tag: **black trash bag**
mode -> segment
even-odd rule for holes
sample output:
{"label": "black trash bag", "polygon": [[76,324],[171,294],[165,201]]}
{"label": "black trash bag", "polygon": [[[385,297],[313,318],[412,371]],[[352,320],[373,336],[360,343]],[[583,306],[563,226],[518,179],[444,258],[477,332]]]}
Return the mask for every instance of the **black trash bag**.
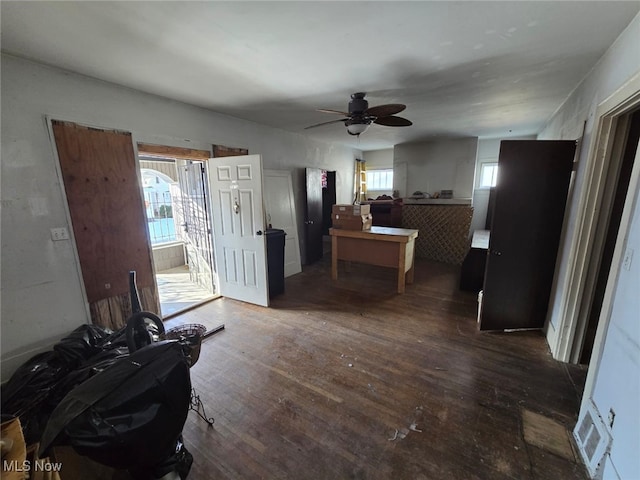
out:
{"label": "black trash bag", "polygon": [[186,480],[191,468],[193,462],[193,458],[192,454],[188,451],[182,441],[182,436],[177,445],[177,450],[174,456],[170,459],[173,463],[173,471],[177,472],[182,480]]}
{"label": "black trash bag", "polygon": [[70,372],[62,378],[59,381],[46,400],[46,404],[50,406],[49,412],[52,412],[55,408],[70,391],[74,388],[93,376],[103,371],[113,365],[116,361],[129,355],[129,349],[125,346],[108,350],[104,350],[87,360],[76,369]]}
{"label": "black trash bag", "polygon": [[126,326],[119,330],[114,332],[106,338],[104,340],[101,346],[103,350],[106,350],[118,348],[127,348]]}
{"label": "black trash bag", "polygon": [[3,414],[8,414],[20,418],[26,442],[28,445],[39,441],[42,432],[47,422],[50,411],[42,408],[48,397],[59,382],[69,371],[68,364],[55,352],[44,352],[33,357],[23,364],[16,370],[7,383],[2,386],[1,395],[1,410]]}
{"label": "black trash bag", "polygon": [[116,362],[108,368],[85,381],[69,392],[52,413],[41,439],[39,455],[47,456],[49,448],[55,445],[71,445],[80,454],[113,468],[139,471],[152,469],[175,454],[176,443],[181,433],[190,405],[191,387],[188,360],[183,353],[181,345],[176,341],[163,341],[151,344]]}
{"label": "black trash bag", "polygon": [[41,398],[47,395],[53,386],[68,370],[66,363],[54,352],[44,352],[34,356],[24,363],[16,370],[7,383],[2,386],[2,412],[16,416],[29,409],[31,405],[39,402]]}
{"label": "black trash bag", "polygon": [[2,386],[2,412],[8,414],[19,417],[22,425],[27,444],[37,443],[58,400],[62,398],[64,394],[55,395],[57,390],[71,372],[83,362],[89,359],[102,351],[101,343],[112,333],[100,327],[92,325],[81,325],[53,346],[53,351],[45,352],[34,356],[18,368],[11,377],[7,384]]}
{"label": "black trash bag", "polygon": [[20,415],[19,410],[23,410],[47,395],[60,379],[84,361],[102,351],[100,344],[108,335],[107,331],[92,325],[82,325],[76,329],[69,335],[54,345],[53,350],[36,355],[20,366],[2,388],[2,410],[13,415]]}
{"label": "black trash bag", "polygon": [[112,332],[96,325],[84,324],[74,330],[67,336],[54,345],[53,350],[59,353],[64,360],[68,363],[70,370],[75,368],[80,364],[98,353],[102,351],[102,343]]}
{"label": "black trash bag", "polygon": [[174,455],[166,459],[151,470],[139,470],[133,469],[128,471],[135,480],[153,480],[160,479],[173,472],[178,473],[181,480],[186,480],[191,468],[193,461],[193,457],[183,443],[182,434],[176,442]]}

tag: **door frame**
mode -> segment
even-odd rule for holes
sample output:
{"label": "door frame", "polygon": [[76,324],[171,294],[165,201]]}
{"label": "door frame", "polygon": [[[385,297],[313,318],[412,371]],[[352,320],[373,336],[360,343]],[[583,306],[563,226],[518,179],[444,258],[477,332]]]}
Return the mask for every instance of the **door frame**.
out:
{"label": "door frame", "polygon": [[[178,168],[177,160],[199,162],[206,165],[212,154],[211,146],[208,147],[193,141],[183,145],[177,145],[174,143],[180,143],[178,139],[173,142],[154,143],[144,142],[132,134],[137,166],[138,176],[140,176],[140,156],[147,157],[153,157],[173,159],[176,163],[176,168]],[[216,269],[215,258],[211,258],[212,278],[212,288],[213,292],[210,297],[199,301],[195,301],[190,305],[161,317],[166,320],[198,307],[199,306],[221,297],[219,287]],[[209,212],[208,217],[211,230],[209,237],[212,247],[212,256],[213,250],[214,234],[212,224],[210,196],[208,181],[204,186],[206,193],[208,208]],[[158,273],[155,268],[155,262],[153,262],[153,272],[155,278]],[[160,305],[159,289],[156,281],[156,285],[158,301]],[[149,238],[149,247],[153,250]]]}
{"label": "door frame", "polygon": [[[577,362],[581,351],[575,345],[581,345],[586,328],[587,318],[581,318],[580,313],[592,300],[593,291],[589,286],[589,269],[599,260],[602,253],[601,233],[597,229],[599,214],[607,184],[607,175],[614,160],[619,162],[623,150],[619,144],[619,133],[626,124],[625,117],[640,106],[640,74],[637,74],[609,97],[600,103],[596,110],[596,122],[590,143],[584,183],[578,204],[578,219],[576,232],[573,236],[568,255],[568,274],[556,293],[561,302],[559,323],[555,329],[547,322],[547,340],[554,358],[566,362]],[[615,286],[620,268],[626,236],[631,220],[631,211],[640,186],[640,162],[637,157],[633,167],[619,229],[623,234],[618,236],[616,243],[591,358],[584,394],[585,398],[590,395],[597,373],[597,368],[591,367],[599,365],[609,324]]]}
{"label": "door frame", "polygon": [[[289,203],[289,210],[286,214],[291,215],[295,232],[294,255],[293,261],[295,270],[287,275],[286,270],[286,265],[288,264],[286,254],[287,249],[285,247],[285,277],[297,274],[302,271],[301,262],[298,222],[295,205],[295,196],[293,192],[292,175],[290,170],[263,169],[263,199],[267,198],[266,177],[277,177],[284,178],[288,185]],[[271,220],[269,216],[267,219],[267,224],[271,224]],[[270,214],[266,208],[266,201],[265,204],[265,214]],[[290,240],[286,238],[285,243]]]}

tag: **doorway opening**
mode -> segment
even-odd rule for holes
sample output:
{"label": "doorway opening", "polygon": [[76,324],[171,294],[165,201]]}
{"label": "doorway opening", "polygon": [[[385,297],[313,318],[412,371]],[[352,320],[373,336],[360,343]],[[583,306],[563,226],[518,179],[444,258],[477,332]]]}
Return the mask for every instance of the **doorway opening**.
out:
{"label": "doorway opening", "polygon": [[605,190],[596,229],[600,234],[596,240],[589,267],[587,287],[591,293],[583,306],[586,322],[581,326],[583,330],[576,335],[577,345],[574,345],[574,356],[579,354],[578,363],[588,365],[590,361],[613,259],[615,247],[617,241],[637,150],[640,138],[640,108],[621,117],[618,124],[612,147],[618,154],[612,155],[605,182]]}
{"label": "doorway opening", "polygon": [[209,156],[209,152],[203,151],[198,158],[171,158],[167,152],[161,157],[150,145],[138,144],[140,177],[144,194],[145,208],[162,318],[166,319],[211,300],[219,296],[215,273],[210,218],[210,208],[204,156]]}
{"label": "doorway opening", "polygon": [[331,213],[332,207],[336,202],[336,172],[313,168],[305,168],[306,197],[305,240],[306,251],[304,264],[309,265],[319,260],[330,251],[329,229],[332,224]]}
{"label": "doorway opening", "polygon": [[336,202],[336,171],[324,171],[326,175],[326,181],[323,185],[322,194],[322,224],[323,246],[323,255],[331,255],[331,238],[329,235],[329,230],[332,226],[332,207]]}

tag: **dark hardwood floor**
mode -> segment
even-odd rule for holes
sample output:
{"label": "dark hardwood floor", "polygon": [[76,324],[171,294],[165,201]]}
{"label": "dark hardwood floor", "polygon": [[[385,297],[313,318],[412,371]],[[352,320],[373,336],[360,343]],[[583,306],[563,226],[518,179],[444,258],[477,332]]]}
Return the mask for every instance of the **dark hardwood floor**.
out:
{"label": "dark hardwood floor", "polygon": [[273,299],[269,309],[222,298],[167,321],[167,329],[181,323],[200,323],[210,328],[223,322],[227,328],[203,341],[199,360],[191,369],[192,383],[215,423],[213,429],[191,411],[184,429],[185,445],[195,458],[189,479],[586,479],[585,469],[576,460],[524,441],[523,412],[533,412],[564,426],[565,442],[576,421],[582,385],[575,384],[581,374],[570,376],[573,367],[552,360],[542,332],[496,334],[477,332],[477,295],[458,291],[458,268],[418,260],[413,285],[408,285],[405,295],[395,294],[396,278],[394,270],[355,264],[347,274],[341,264],[339,281],[330,280],[330,260],[326,259],[285,280],[285,293]]}

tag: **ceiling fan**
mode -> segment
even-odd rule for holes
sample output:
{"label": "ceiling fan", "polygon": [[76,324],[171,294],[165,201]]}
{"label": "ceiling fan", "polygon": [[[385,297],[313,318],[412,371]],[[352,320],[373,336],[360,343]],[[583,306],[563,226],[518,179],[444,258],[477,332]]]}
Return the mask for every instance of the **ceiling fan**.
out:
{"label": "ceiling fan", "polygon": [[400,127],[412,125],[412,122],[404,118],[394,115],[406,109],[406,105],[400,104],[388,104],[376,106],[369,108],[367,99],[365,101],[366,92],[360,92],[351,94],[351,100],[348,105],[348,113],[340,111],[328,109],[317,109],[321,112],[344,115],[346,117],[339,119],[321,123],[304,128],[308,129],[334,123],[343,122],[347,128],[349,134],[357,136],[364,132],[373,123],[386,126]]}

